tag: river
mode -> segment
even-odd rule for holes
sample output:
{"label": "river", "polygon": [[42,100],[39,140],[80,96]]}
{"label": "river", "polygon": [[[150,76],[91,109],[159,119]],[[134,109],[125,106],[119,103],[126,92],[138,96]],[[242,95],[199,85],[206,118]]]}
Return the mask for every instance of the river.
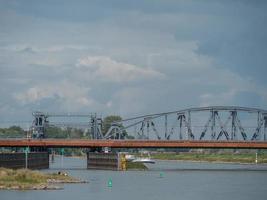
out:
{"label": "river", "polygon": [[[45,191],[0,191],[0,200],[48,200],[52,199],[59,200],[100,200],[104,199],[113,200],[122,200],[120,199],[131,200],[141,199],[148,200],[206,200],[210,199],[215,200],[253,200],[267,200],[267,165],[223,164],[174,161],[157,161],[155,165],[149,164],[150,171],[128,171],[124,172],[95,170],[85,170],[86,160],[77,158],[65,158],[56,157],[55,163],[50,163],[50,170],[43,170],[51,172],[63,169],[71,175],[90,182],[87,184],[65,184],[63,190]],[[108,187],[108,180],[112,179],[112,187]]]}

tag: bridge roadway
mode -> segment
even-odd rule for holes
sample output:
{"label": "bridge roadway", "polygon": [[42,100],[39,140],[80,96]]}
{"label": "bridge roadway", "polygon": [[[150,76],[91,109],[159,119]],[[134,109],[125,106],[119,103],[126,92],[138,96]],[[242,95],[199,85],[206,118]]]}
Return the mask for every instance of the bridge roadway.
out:
{"label": "bridge roadway", "polygon": [[76,148],[86,148],[101,147],[124,148],[235,148],[258,149],[267,149],[267,141],[209,141],[205,140],[201,141],[193,140],[96,140],[74,139],[0,139],[0,147],[36,147],[59,148],[67,147]]}

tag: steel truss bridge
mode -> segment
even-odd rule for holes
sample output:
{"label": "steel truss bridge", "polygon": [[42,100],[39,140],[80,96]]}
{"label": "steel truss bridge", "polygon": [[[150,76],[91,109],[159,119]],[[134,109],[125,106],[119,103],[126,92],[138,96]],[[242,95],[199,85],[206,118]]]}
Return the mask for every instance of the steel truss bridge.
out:
{"label": "steel truss bridge", "polygon": [[[267,148],[267,111],[262,109],[230,106],[215,106],[209,107],[192,108],[181,110],[162,113],[138,116],[113,122],[108,125],[109,129],[103,133],[103,119],[95,114],[57,114],[38,112],[33,113],[32,133],[33,137],[30,139],[0,141],[0,146],[35,146],[58,147],[125,147],[127,148],[160,147],[164,148],[171,147],[208,148]],[[49,138],[46,138],[46,128],[50,126],[71,127],[83,127],[89,130],[91,140],[73,139],[66,139],[62,140]],[[67,121],[66,118],[77,119]],[[63,119],[63,121],[57,120],[52,119]],[[85,120],[82,123],[81,118]]]}
{"label": "steel truss bridge", "polygon": [[[34,118],[32,126],[33,134],[35,138],[45,138],[45,129],[50,126],[77,127],[87,127],[90,131],[92,139],[119,139],[132,138],[142,140],[213,140],[242,141],[267,140],[267,111],[265,110],[252,108],[228,106],[217,106],[215,107],[207,107],[193,108],[169,112],[139,116],[114,122],[108,125],[110,128],[103,134],[103,120],[95,114],[57,114],[38,112],[33,113]],[[51,118],[63,118],[64,121],[50,121]],[[67,121],[66,118],[78,118],[78,121]],[[81,122],[81,118],[86,119]],[[132,137],[126,137],[125,135],[130,136]]]}
{"label": "steel truss bridge", "polygon": [[117,134],[119,139],[124,132],[134,133],[135,138],[146,140],[152,139],[165,140],[207,140],[218,141],[222,140],[231,141],[258,141],[260,140],[265,141],[267,138],[267,111],[253,108],[216,106],[218,107],[211,107],[193,108],[170,112],[147,115],[126,119],[113,123],[110,129],[104,136],[104,138],[114,138]]}
{"label": "steel truss bridge", "polygon": [[[49,148],[66,147],[82,147],[86,148],[101,147],[126,148],[237,148],[260,149],[267,149],[267,111],[261,109],[240,107],[228,106],[214,106],[212,107],[193,108],[169,112],[139,116],[110,123],[106,132],[103,132],[103,119],[96,114],[58,114],[39,112],[33,112],[32,134],[32,138],[20,139],[0,139],[0,147],[45,147]],[[91,139],[60,139],[46,138],[46,129],[51,126],[68,127],[82,127],[89,130]]]}

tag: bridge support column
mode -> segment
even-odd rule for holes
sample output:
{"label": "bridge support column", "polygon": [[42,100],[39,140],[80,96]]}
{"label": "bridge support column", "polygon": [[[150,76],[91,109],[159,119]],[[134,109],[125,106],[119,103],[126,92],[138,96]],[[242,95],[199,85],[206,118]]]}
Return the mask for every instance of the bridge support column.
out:
{"label": "bridge support column", "polygon": [[187,126],[188,132],[191,132],[190,137],[190,139],[193,139],[191,133],[192,135],[191,121],[191,113],[192,112],[188,111],[188,128]]}
{"label": "bridge support column", "polygon": [[182,136],[182,125],[183,119],[183,115],[179,115],[178,117],[179,123],[179,139],[182,140],[183,139]]}
{"label": "bridge support column", "polygon": [[264,141],[267,140],[267,116],[264,116]]}
{"label": "bridge support column", "polygon": [[33,123],[32,126],[33,131],[32,136],[34,138],[44,138],[45,136],[45,127],[46,127],[48,123],[47,119],[47,115],[45,113],[39,112],[35,112],[33,113],[32,113],[34,117]]}
{"label": "bridge support column", "polygon": [[213,111],[212,109],[211,114],[211,122],[212,120],[211,127],[211,140],[215,140],[216,138],[216,129],[215,124],[216,126],[216,111]]}
{"label": "bridge support column", "polygon": [[150,125],[150,121],[148,119],[146,123],[147,123],[147,139],[149,139],[149,135],[150,129],[149,131]]}
{"label": "bridge support column", "polygon": [[169,116],[165,115],[165,140],[167,138],[168,132],[168,117]]}
{"label": "bridge support column", "polygon": [[0,167],[11,168],[13,169],[26,168],[26,167],[30,169],[45,169],[49,168],[49,156],[48,152],[29,152],[26,157],[26,154],[24,153],[17,152],[13,153],[1,153],[0,156]]}
{"label": "bridge support column", "polygon": [[236,120],[237,112],[236,111],[232,111],[231,113],[232,119],[232,125],[231,129],[232,127],[231,134],[231,140],[235,140],[236,138]]}
{"label": "bridge support column", "polygon": [[121,169],[119,156],[121,156],[117,153],[100,153],[88,152],[87,155],[87,169],[96,169],[113,170],[119,170]]}
{"label": "bridge support column", "polygon": [[141,135],[140,136],[141,139],[144,139],[145,137],[144,132],[145,122],[143,121],[141,125],[140,131],[139,131]]}
{"label": "bridge support column", "polygon": [[261,133],[262,131],[261,126],[262,120],[261,116],[262,117],[261,113],[259,112],[258,111],[257,123],[258,127],[257,125],[258,129],[258,137],[255,139],[260,139],[262,135]]}

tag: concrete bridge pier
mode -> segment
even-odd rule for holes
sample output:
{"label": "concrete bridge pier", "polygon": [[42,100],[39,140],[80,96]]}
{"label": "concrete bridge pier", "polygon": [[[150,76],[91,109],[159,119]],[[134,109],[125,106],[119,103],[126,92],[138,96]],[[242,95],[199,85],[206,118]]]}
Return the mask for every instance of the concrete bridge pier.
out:
{"label": "concrete bridge pier", "polygon": [[122,159],[122,155],[119,153],[114,153],[108,152],[110,153],[106,153],[100,152],[102,153],[96,152],[88,152],[87,155],[87,169],[91,169],[108,170],[123,170]]}
{"label": "concrete bridge pier", "polygon": [[30,152],[28,153],[17,152],[13,153],[0,153],[0,167],[15,169],[25,168],[32,169],[45,169],[49,168],[49,153],[47,152]]}

